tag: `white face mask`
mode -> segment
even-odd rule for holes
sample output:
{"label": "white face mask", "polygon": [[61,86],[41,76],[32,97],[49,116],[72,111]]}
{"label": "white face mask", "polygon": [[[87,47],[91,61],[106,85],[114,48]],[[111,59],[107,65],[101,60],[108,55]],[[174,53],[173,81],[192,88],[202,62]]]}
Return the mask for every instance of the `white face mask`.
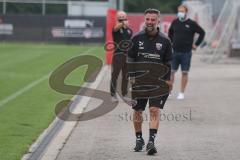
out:
{"label": "white face mask", "polygon": [[186,16],[186,13],[182,12],[178,12],[177,17],[178,17],[180,21],[184,21]]}

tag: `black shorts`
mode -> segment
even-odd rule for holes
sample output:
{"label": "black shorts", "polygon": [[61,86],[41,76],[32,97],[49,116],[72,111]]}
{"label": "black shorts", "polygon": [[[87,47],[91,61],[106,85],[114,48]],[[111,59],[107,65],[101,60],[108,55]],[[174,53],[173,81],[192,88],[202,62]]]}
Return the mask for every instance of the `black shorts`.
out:
{"label": "black shorts", "polygon": [[169,94],[159,97],[153,98],[140,99],[137,99],[137,104],[134,106],[132,108],[137,111],[144,111],[146,107],[148,101],[149,99],[149,107],[159,107],[157,108],[163,109],[166,101],[169,95]]}

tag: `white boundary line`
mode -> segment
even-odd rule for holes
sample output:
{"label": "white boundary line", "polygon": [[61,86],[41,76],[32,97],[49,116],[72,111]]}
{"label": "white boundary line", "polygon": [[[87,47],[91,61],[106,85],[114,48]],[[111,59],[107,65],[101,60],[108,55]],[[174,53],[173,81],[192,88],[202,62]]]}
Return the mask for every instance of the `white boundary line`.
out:
{"label": "white boundary line", "polygon": [[[48,75],[45,75],[42,77],[32,82],[21,89],[20,89],[14,93],[12,94],[0,101],[0,108],[1,108],[6,104],[11,101],[15,99],[19,96],[20,96],[26,92],[30,90],[34,87],[36,86],[45,80],[47,80],[50,75],[51,74],[46,74]],[[81,55],[87,54],[97,48],[95,47],[91,48],[87,48],[89,49],[87,50],[82,54]]]}
{"label": "white boundary line", "polygon": [[[72,122],[63,122],[63,125],[62,125],[60,130],[51,141],[41,157],[42,160],[48,160],[46,159],[52,160],[56,158],[60,150],[63,146],[69,136],[77,123],[76,121]],[[36,141],[37,142],[33,143],[29,149],[29,152],[22,157],[22,160],[28,160],[31,155],[36,149],[44,139],[59,121],[63,121],[56,117],[52,123],[50,124],[48,128],[43,131],[43,132]],[[97,88],[105,75],[106,72],[108,68],[108,66],[104,66],[97,77],[95,82],[90,84],[91,83],[85,83],[83,86],[91,88]],[[89,103],[90,99],[89,97],[82,97],[75,108],[73,108],[73,112],[83,113],[81,112],[86,108],[88,103]],[[91,48],[83,54],[87,54],[97,48],[95,47]],[[74,101],[78,100],[79,96],[80,98],[81,96],[76,95],[71,99]],[[81,103],[81,106],[78,105]]]}
{"label": "white boundary line", "polygon": [[[41,160],[55,160],[58,155],[60,151],[63,147],[71,133],[77,123],[77,121],[75,121],[69,122],[65,121],[61,129],[58,133],[52,140],[49,145],[46,149],[45,152],[41,158]],[[73,110],[73,112],[82,113],[83,111],[87,106],[91,98],[87,97],[82,97],[78,103],[78,104]],[[97,77],[96,81],[87,87],[96,89],[100,84],[107,71],[108,67],[106,66],[104,66]],[[72,99],[76,100],[78,96],[77,95]]]}
{"label": "white boundary line", "polygon": [[21,89],[14,93],[4,99],[0,101],[0,108],[1,108],[6,104],[11,101],[15,99],[19,96],[30,90],[34,87],[36,86],[45,80],[48,79],[48,78],[50,74],[46,74],[48,75],[45,75],[39,79],[38,79],[27,85]]}

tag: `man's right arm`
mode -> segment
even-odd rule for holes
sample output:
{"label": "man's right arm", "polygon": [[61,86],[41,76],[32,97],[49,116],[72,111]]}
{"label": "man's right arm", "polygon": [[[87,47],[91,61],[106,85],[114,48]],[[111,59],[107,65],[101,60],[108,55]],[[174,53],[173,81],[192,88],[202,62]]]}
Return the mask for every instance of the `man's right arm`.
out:
{"label": "man's right arm", "polygon": [[118,23],[114,26],[113,31],[116,32],[121,29],[124,25],[123,23],[116,22]]}
{"label": "man's right arm", "polygon": [[135,73],[135,66],[134,62],[136,61],[136,56],[138,51],[137,48],[136,37],[133,37],[131,40],[132,45],[131,45],[132,47],[128,50],[127,59],[128,69],[130,78],[132,82],[133,84],[134,82],[134,77],[136,76]]}

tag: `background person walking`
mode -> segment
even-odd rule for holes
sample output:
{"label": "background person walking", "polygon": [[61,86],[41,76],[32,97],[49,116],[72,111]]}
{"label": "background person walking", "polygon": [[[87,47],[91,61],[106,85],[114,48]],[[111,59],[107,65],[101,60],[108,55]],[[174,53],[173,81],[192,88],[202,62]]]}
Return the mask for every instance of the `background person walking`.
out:
{"label": "background person walking", "polygon": [[[179,67],[180,64],[182,72],[181,85],[181,89],[179,95],[178,93],[177,99],[183,99],[185,98],[184,94],[188,81],[188,73],[190,69],[192,53],[192,50],[196,50],[196,48],[200,45],[203,40],[205,35],[205,31],[194,21],[189,18],[188,18],[187,14],[188,12],[188,8],[184,5],[180,5],[178,8],[178,12],[177,16],[178,18],[173,21],[169,29],[168,35],[172,42],[173,48],[172,70],[171,77],[171,81],[172,85],[174,83],[175,75]],[[194,44],[194,37],[195,33],[199,33],[199,37]]]}

